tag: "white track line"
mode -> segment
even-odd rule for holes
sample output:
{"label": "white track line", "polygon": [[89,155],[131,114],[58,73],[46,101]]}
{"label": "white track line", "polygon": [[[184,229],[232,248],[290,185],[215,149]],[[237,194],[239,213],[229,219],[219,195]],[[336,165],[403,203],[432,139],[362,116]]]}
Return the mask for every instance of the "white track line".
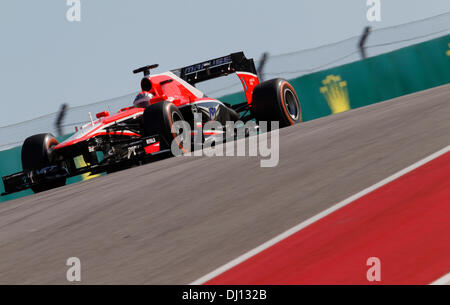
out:
{"label": "white track line", "polygon": [[290,229],[242,255],[220,267],[191,283],[190,285],[200,285],[214,278],[241,263],[259,253],[292,235],[313,223],[319,220],[341,208],[377,189],[389,183],[410,172],[450,151],[450,145],[419,161],[383,180],[336,204],[316,215]]}
{"label": "white track line", "polygon": [[448,285],[446,284],[450,285],[450,273],[446,274],[446,275],[431,283],[430,285]]}

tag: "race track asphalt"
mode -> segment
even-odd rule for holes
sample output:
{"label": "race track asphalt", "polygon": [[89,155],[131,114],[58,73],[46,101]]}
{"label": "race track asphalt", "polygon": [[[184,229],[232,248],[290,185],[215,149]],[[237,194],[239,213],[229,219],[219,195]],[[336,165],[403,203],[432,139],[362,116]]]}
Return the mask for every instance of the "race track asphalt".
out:
{"label": "race track asphalt", "polygon": [[188,157],[174,158],[108,175],[39,194],[0,204],[0,284],[66,284],[67,258],[78,257],[81,261],[81,275],[83,284],[187,284],[338,202],[379,181],[450,144],[450,84],[381,103],[308,122],[280,130],[280,159],[278,167],[261,168],[258,157]]}

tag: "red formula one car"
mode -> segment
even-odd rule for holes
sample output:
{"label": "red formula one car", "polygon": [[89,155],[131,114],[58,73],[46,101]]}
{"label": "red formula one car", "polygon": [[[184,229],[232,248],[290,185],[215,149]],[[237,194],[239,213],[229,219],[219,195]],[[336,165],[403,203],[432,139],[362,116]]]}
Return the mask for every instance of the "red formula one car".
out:
{"label": "red formula one car", "polygon": [[[301,106],[296,92],[286,80],[275,79],[259,83],[253,59],[246,59],[242,51],[222,57],[156,75],[150,75],[150,71],[158,65],[146,66],[132,72],[145,74],[140,83],[142,91],[137,98],[150,97],[147,104],[136,103],[132,106],[122,109],[118,113],[110,114],[106,111],[97,114],[96,118],[65,141],[60,144],[52,134],[38,134],[25,139],[22,149],[22,172],[2,177],[5,188],[5,195],[31,188],[35,193],[65,185],[67,178],[86,173],[94,174],[113,171],[171,156],[171,143],[177,136],[172,127],[175,121],[184,121],[194,125],[194,113],[200,113],[203,123],[213,120],[221,123],[241,121],[279,121],[281,127],[292,125],[302,121]],[[243,84],[246,101],[236,105],[230,105],[208,97],[195,87],[196,83],[227,75],[235,72]],[[74,160],[81,156],[84,160],[81,167]]]}

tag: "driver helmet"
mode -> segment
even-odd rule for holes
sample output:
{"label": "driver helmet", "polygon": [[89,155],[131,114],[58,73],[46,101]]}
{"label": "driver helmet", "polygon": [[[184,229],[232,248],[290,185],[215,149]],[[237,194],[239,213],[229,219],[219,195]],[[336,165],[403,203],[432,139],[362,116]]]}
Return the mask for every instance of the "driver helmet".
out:
{"label": "driver helmet", "polygon": [[133,104],[134,104],[135,107],[141,108],[145,108],[150,105],[150,101],[153,97],[153,95],[151,93],[147,92],[140,92],[136,97]]}

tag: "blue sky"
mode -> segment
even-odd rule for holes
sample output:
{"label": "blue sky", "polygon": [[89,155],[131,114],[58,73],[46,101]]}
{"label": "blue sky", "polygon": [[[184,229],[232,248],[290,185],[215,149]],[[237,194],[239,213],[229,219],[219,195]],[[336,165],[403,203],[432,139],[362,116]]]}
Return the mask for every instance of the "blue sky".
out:
{"label": "blue sky", "polygon": [[381,22],[369,23],[366,18],[366,0],[279,0],[275,1],[255,0],[175,0],[171,1],[133,0],[81,0],[81,22],[68,22],[66,18],[68,7],[65,0],[2,0],[0,4],[0,105],[0,127],[56,111],[63,102],[76,106],[123,95],[137,90],[140,77],[132,74],[131,69],[147,64],[160,63],[160,72],[241,50],[249,57],[259,58],[265,50],[274,55],[313,47],[341,40],[361,33],[363,27],[370,24],[374,28],[381,28],[421,19],[450,11],[450,0],[381,0]]}

